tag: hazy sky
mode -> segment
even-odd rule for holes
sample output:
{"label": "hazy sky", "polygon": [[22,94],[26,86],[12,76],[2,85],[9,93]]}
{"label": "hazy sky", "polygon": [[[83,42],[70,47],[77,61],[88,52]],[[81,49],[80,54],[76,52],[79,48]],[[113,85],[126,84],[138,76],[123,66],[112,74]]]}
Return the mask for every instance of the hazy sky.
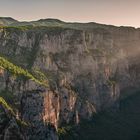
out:
{"label": "hazy sky", "polygon": [[92,21],[100,23],[110,24],[117,25],[126,25],[131,26],[140,27],[140,0],[0,0],[0,16],[9,16],[19,20],[35,20],[43,18],[57,18],[66,21],[88,22]]}

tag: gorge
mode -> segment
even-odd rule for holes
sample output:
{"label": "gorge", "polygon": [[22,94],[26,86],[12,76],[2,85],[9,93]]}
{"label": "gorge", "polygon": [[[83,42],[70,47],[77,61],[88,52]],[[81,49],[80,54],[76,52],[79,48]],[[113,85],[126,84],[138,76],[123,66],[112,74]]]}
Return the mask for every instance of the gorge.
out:
{"label": "gorge", "polygon": [[[140,97],[135,93],[139,93],[140,89],[140,29],[131,27],[118,27],[110,25],[105,25],[94,23],[68,23],[55,19],[42,19],[37,21],[27,22],[20,22],[11,18],[0,18],[0,101],[0,140],[50,140],[67,139],[69,138],[61,135],[72,129],[79,132],[75,134],[85,131],[76,127],[86,121],[87,123],[96,120],[98,115],[107,114],[103,112],[118,112],[121,108],[121,103],[123,104],[132,98],[136,95],[136,100]],[[80,136],[73,136],[70,140],[81,139]],[[95,129],[93,125],[93,134],[100,128]],[[116,140],[108,137],[107,140]],[[97,136],[98,140],[103,139]],[[140,132],[140,128],[135,130]],[[110,118],[116,119],[114,116]]]}

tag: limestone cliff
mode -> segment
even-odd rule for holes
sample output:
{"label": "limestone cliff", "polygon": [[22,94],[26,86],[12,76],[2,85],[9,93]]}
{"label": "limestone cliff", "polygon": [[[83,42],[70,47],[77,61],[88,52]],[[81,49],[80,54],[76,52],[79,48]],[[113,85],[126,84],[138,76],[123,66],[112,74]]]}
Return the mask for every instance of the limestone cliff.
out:
{"label": "limestone cliff", "polygon": [[23,135],[24,130],[23,132],[22,127],[24,128],[24,123],[23,125],[22,121],[16,119],[16,117],[13,113],[13,110],[9,107],[5,101],[5,100],[0,97],[0,139],[3,140],[25,140],[26,138],[27,137]]}
{"label": "limestone cliff", "polygon": [[0,81],[1,85],[1,92],[8,90],[16,98],[19,110],[20,117],[25,121],[31,123],[31,127],[25,132],[29,139],[50,139],[55,140],[57,138],[55,129],[65,124],[74,123],[78,123],[82,119],[90,119],[94,113],[98,112],[119,104],[119,99],[129,95],[129,91],[139,90],[140,78],[140,64],[139,60],[140,56],[140,30],[129,27],[119,27],[100,25],[100,26],[88,24],[81,26],[77,25],[78,28],[69,26],[61,27],[29,27],[31,26],[23,27],[2,27],[0,30],[0,55],[13,63],[26,69],[34,75],[38,72],[44,75],[49,82],[49,88],[43,87],[30,80],[20,80],[6,73],[1,71]]}

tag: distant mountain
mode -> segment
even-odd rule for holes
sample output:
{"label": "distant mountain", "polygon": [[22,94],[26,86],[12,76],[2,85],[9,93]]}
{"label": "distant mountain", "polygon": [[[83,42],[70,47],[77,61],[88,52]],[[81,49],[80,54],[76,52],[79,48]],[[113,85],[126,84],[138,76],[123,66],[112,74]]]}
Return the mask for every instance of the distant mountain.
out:
{"label": "distant mountain", "polygon": [[57,19],[41,19],[37,21],[26,22],[28,21],[20,22],[19,22],[11,24],[11,26],[62,26],[60,25],[64,24],[64,22]]}
{"label": "distant mountain", "polygon": [[69,22],[65,22],[58,19],[54,19],[50,18],[46,19],[42,19],[35,21],[31,21],[29,22],[25,21],[21,22],[9,17],[0,17],[0,25],[7,26],[17,26],[15,27],[24,26],[31,26],[35,27],[37,26],[52,27],[61,27],[66,28],[79,29],[83,29],[87,30],[87,29],[91,30],[89,29],[100,28],[105,28],[116,27],[111,25],[107,26],[106,25],[93,22],[86,23],[82,23],[74,22],[75,23]]}
{"label": "distant mountain", "polygon": [[10,17],[0,17],[0,25],[5,26],[9,26],[9,25],[14,23],[18,23],[18,21]]}

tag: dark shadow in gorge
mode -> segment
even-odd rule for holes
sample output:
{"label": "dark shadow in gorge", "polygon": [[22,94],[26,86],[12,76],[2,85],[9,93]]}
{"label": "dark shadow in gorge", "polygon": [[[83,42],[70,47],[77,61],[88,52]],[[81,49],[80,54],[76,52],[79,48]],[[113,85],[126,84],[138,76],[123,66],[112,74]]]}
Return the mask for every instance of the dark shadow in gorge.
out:
{"label": "dark shadow in gorge", "polygon": [[92,121],[88,122],[87,121],[83,121],[79,126],[73,128],[60,138],[62,140],[66,140],[64,139],[71,140],[139,140],[140,138],[140,92],[138,92],[120,101],[120,109],[117,111],[108,111],[102,112],[98,114],[94,117]]}

